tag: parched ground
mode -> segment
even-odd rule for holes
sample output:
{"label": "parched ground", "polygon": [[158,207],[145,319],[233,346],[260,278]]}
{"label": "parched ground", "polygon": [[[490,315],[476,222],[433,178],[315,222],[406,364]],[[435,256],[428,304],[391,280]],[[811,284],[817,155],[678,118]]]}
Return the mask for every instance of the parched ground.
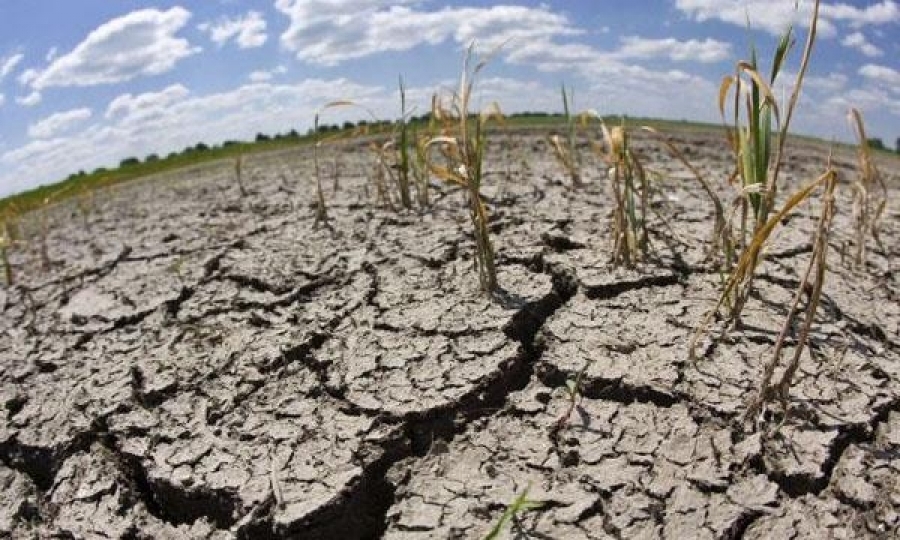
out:
{"label": "parched ground", "polygon": [[[502,537],[580,539],[631,538],[896,538],[900,533],[900,216],[897,160],[882,165],[891,190],[878,245],[870,241],[867,265],[852,268],[851,155],[836,157],[841,181],[823,300],[790,397],[790,415],[775,406],[749,424],[742,420],[809,257],[819,202],[808,204],[779,230],[768,250],[740,330],[721,335],[716,325],[696,365],[687,359],[691,333],[718,296],[722,278],[706,258],[713,217],[703,191],[680,165],[647,139],[636,141],[648,167],[656,171],[650,218],[652,254],[633,270],[610,266],[612,201],[604,166],[588,160],[585,188],[573,191],[540,135],[525,132],[499,136],[488,165],[487,194],[502,290],[494,299],[479,293],[473,266],[473,244],[462,192],[435,185],[428,211],[399,212],[383,207],[370,178],[372,157],[358,144],[328,149],[329,227],[315,224],[311,154],[301,150],[248,158],[244,169],[249,196],[241,198],[230,163],[201,167],[98,193],[89,204],[60,206],[47,215],[49,269],[41,270],[38,215],[21,228],[32,239],[11,252],[18,284],[0,289],[0,538],[482,538],[523,490],[541,507],[518,514]],[[728,202],[735,196],[726,183],[732,159],[720,140],[701,133],[684,133],[678,143]],[[825,149],[793,147],[785,169],[786,191],[824,171]],[[565,388],[578,378],[581,390],[574,403]]]}

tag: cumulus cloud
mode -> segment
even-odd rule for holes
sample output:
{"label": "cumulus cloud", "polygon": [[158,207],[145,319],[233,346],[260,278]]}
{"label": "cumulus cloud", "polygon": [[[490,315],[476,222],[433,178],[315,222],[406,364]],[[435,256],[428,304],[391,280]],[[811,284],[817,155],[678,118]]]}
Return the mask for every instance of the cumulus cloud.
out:
{"label": "cumulus cloud", "polygon": [[24,58],[24,54],[20,53],[16,53],[0,60],[0,81],[1,81],[14,70],[17,66]]}
{"label": "cumulus cloud", "polygon": [[900,71],[889,67],[875,64],[866,64],[859,69],[858,73],[867,79],[878,84],[884,85],[897,91],[900,89]]}
{"label": "cumulus cloud", "polygon": [[47,68],[28,77],[24,82],[39,90],[50,87],[89,86],[122,82],[141,76],[157,75],[171,70],[179,61],[200,51],[186,40],[175,35],[186,23],[192,14],[179,6],[165,11],[150,9],[139,10],[111,20],[98,27],[70,52],[56,58]]}
{"label": "cumulus cloud", "polygon": [[827,103],[845,114],[851,107],[856,108],[863,112],[867,120],[867,124],[878,115],[891,114],[900,115],[900,100],[883,88],[861,88],[852,89],[841,94],[832,96]]}
{"label": "cumulus cloud", "polygon": [[[806,28],[811,20],[813,2],[800,2],[796,10],[794,2],[782,0],[676,0],[676,8],[695,20],[700,21],[716,20],[743,27],[747,25],[748,19],[751,26],[777,35],[783,32],[789,22]],[[823,2],[820,7],[819,32],[826,37],[834,37],[836,33],[836,23],[844,23],[856,28],[868,25],[876,25],[900,22],[900,9],[894,0],[884,0],[864,7],[859,7],[844,3],[831,3]]]}
{"label": "cumulus cloud", "polygon": [[830,4],[826,3],[821,6],[821,16],[826,19],[846,22],[856,28],[866,25],[875,25],[900,22],[900,8],[894,0],[885,0],[862,8],[844,3]]}
{"label": "cumulus cloud", "polygon": [[174,84],[158,92],[149,92],[137,95],[127,93],[116,97],[109,104],[104,115],[108,120],[116,117],[133,119],[138,118],[144,118],[163,113],[169,107],[187,97],[190,92],[186,87],[180,84]]}
{"label": "cumulus cloud", "polygon": [[[779,0],[675,0],[676,8],[695,20],[701,22],[715,20],[743,27],[749,22],[751,26],[777,35],[783,33],[788,24],[808,24],[812,11],[811,2],[800,2],[796,10],[794,2]],[[826,34],[832,34],[836,31],[829,21],[820,21],[820,31]]]}
{"label": "cumulus cloud", "polygon": [[660,39],[650,39],[633,36],[623,38],[618,55],[624,58],[639,58],[666,57],[675,61],[694,61],[704,63],[712,63],[724,60],[730,57],[731,47],[729,43],[708,38],[704,40],[691,39],[686,41],[680,41],[672,38]]}
{"label": "cumulus cloud", "polygon": [[[326,0],[276,0],[276,8],[290,18],[289,26],[281,36],[281,45],[302,61],[329,65],[388,51],[404,51],[423,44],[435,45],[448,41],[462,45],[475,41],[482,53],[503,44],[500,54],[508,64],[525,65],[546,72],[558,72],[592,81],[597,77],[610,78],[616,89],[607,88],[607,82],[597,83],[604,91],[611,90],[618,96],[615,105],[624,110],[634,109],[635,95],[642,95],[641,105],[655,99],[649,87],[681,82],[698,96],[700,104],[714,103],[715,89],[713,83],[681,70],[654,70],[635,64],[638,60],[654,58],[682,61],[718,62],[729,57],[729,44],[713,39],[648,39],[635,36],[624,40],[617,50],[605,51],[572,39],[585,33],[562,14],[544,6],[447,7],[428,11],[417,1],[390,2],[379,0],[360,0],[350,13],[337,2]],[[657,96],[666,105],[671,99]]]}
{"label": "cumulus cloud", "polygon": [[266,42],[268,37],[266,32],[267,24],[261,13],[256,11],[249,11],[246,15],[235,18],[221,18],[213,22],[205,22],[197,26],[199,30],[209,34],[211,40],[221,47],[230,40],[234,39],[240,49],[261,47]]}
{"label": "cumulus cloud", "polygon": [[512,50],[535,39],[547,39],[553,36],[580,34],[563,15],[552,12],[545,8],[533,8],[518,6],[496,6],[484,8],[467,8],[448,7],[433,11],[422,11],[403,5],[416,2],[392,2],[380,0],[362,0],[354,3],[352,12],[340,3],[327,0],[276,0],[276,8],[290,18],[289,28],[280,36],[282,46],[304,61],[326,65],[335,65],[350,59],[359,58],[386,51],[404,51],[423,44],[437,44],[450,39],[464,45],[476,39],[482,48],[489,49],[507,42]]}
{"label": "cumulus cloud", "polygon": [[21,73],[17,79],[20,84],[24,86],[30,85],[40,74],[38,70],[31,68],[25,70]]}
{"label": "cumulus cloud", "polygon": [[26,107],[30,107],[34,106],[38,104],[42,101],[42,94],[38,91],[33,91],[25,96],[16,97],[16,102],[21,105]]}
{"label": "cumulus cloud", "polygon": [[[652,89],[661,86],[668,88],[674,82],[682,82],[690,91],[684,102],[700,103],[704,107],[714,103],[715,86],[705,79],[682,70],[652,69],[637,64],[642,60],[652,58],[683,62],[717,62],[729,57],[729,44],[713,39],[650,39],[634,36],[623,41],[618,49],[602,50],[575,39],[585,32],[561,13],[544,6],[447,7],[427,11],[424,2],[364,0],[354,3],[354,10],[349,12],[337,2],[326,0],[276,0],[276,8],[290,19],[289,27],[280,37],[282,46],[303,61],[329,65],[388,51],[404,51],[423,44],[433,45],[450,42],[465,46],[474,41],[482,53],[502,44],[499,54],[508,64],[523,65],[546,72],[557,72],[591,81],[602,78],[602,82],[593,82],[598,92],[595,100],[627,111],[645,105],[655,99],[668,106],[672,98]],[[615,99],[599,96],[600,91],[615,95]],[[684,116],[690,116],[692,111],[683,111]]]}
{"label": "cumulus cloud", "polygon": [[28,135],[34,139],[48,139],[70,130],[75,126],[91,117],[93,112],[88,108],[80,108],[53,114],[29,126],[28,131]]}
{"label": "cumulus cloud", "polygon": [[877,57],[883,55],[883,51],[879,48],[867,40],[863,33],[857,31],[848,35],[841,41],[842,45],[856,50],[868,57]]}
{"label": "cumulus cloud", "polygon": [[287,67],[280,65],[270,70],[260,70],[254,71],[248,74],[248,78],[253,82],[266,82],[272,80],[275,76],[283,74],[287,72]]}
{"label": "cumulus cloud", "polygon": [[[849,81],[848,77],[841,73],[830,73],[826,75],[808,75],[804,80],[804,87],[813,90],[828,92],[838,92],[846,88]],[[784,79],[794,81],[797,75],[785,73]]]}

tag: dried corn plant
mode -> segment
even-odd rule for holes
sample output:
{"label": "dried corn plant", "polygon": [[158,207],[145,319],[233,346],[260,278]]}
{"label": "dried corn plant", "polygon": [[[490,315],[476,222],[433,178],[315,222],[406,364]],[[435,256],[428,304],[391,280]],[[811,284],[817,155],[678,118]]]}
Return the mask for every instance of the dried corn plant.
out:
{"label": "dried corn plant", "polygon": [[425,150],[425,142],[433,136],[426,134],[422,134],[414,133],[413,139],[415,142],[415,153],[411,168],[415,182],[418,203],[420,208],[425,209],[431,205],[430,194],[429,175],[427,163],[427,158]]}
{"label": "dried corn plant", "polygon": [[582,186],[582,159],[577,147],[577,127],[579,120],[585,125],[590,116],[587,112],[580,115],[573,115],[570,110],[570,105],[574,105],[574,89],[569,89],[568,94],[566,87],[562,84],[561,91],[564,115],[565,132],[564,137],[554,133],[549,136],[550,147],[556,160],[561,164],[570,177],[574,189]]}
{"label": "dried corn plant", "polygon": [[[786,109],[782,112],[773,94],[772,89],[794,42],[793,29],[789,26],[780,39],[776,48],[768,81],[759,71],[756,50],[751,48],[751,61],[738,61],[735,74],[724,78],[719,90],[718,107],[724,122],[728,124],[726,106],[729,94],[733,90],[732,122],[726,133],[736,160],[736,175],[741,181],[741,225],[738,240],[742,253],[736,265],[728,270],[732,272],[714,309],[704,320],[708,320],[722,307],[728,305],[727,318],[735,326],[739,326],[741,313],[752,291],[754,276],[763,256],[763,243],[767,240],[771,230],[766,231],[770,214],[774,211],[779,185],[779,175],[784,159],[785,143],[788,138],[790,123],[796,107],[815,41],[820,1],[816,0],[799,71],[796,77]],[[752,222],[751,240],[747,241],[747,222]],[[698,327],[697,335],[701,334],[705,328],[705,322]],[[693,358],[693,343],[690,352]]]}
{"label": "dried corn plant", "polygon": [[[830,183],[835,181],[836,173],[830,169],[815,180],[805,186],[789,197],[782,208],[776,212],[760,227],[743,252],[724,287],[718,301],[713,309],[708,312],[693,335],[689,345],[689,354],[692,360],[697,361],[696,349],[700,339],[705,335],[715,313],[719,311],[739,286],[747,281],[755,270],[755,264],[761,258],[761,253],[776,227],[803,203],[810,199],[812,195],[818,188],[826,186],[826,207],[833,204],[830,199],[833,188]],[[830,214],[827,223],[830,231]]]}
{"label": "dried corn plant", "polygon": [[[790,387],[799,365],[800,359],[808,343],[811,327],[820,301],[826,274],[828,244],[835,207],[834,193],[837,181],[837,173],[829,167],[828,171],[810,185],[808,189],[824,188],[821,209],[813,239],[813,249],[809,262],[796,290],[787,315],[775,344],[775,349],[764,370],[756,396],[750,401],[745,412],[745,420],[758,417],[768,401],[778,398],[785,412],[788,408],[787,404]],[[793,353],[777,384],[771,385],[776,368],[781,364],[782,353],[790,334],[792,334],[801,313],[803,318],[799,333],[795,338]],[[791,205],[770,220],[776,222],[792,209]],[[796,196],[791,199],[800,202],[806,199],[806,195]],[[805,306],[801,307],[801,302],[805,298]]]}
{"label": "dried corn plant", "polygon": [[6,286],[12,286],[14,282],[12,267],[9,258],[8,250],[13,244],[6,220],[0,222],[0,262],[3,266],[5,282]]}
{"label": "dried corn plant", "polygon": [[50,271],[52,267],[52,262],[49,253],[49,244],[48,240],[49,234],[49,207],[51,199],[49,197],[44,199],[42,206],[38,213],[39,229],[39,252],[41,264],[41,269],[46,272]]}
{"label": "dried corn plant", "polygon": [[370,143],[369,148],[375,157],[372,176],[372,183],[374,184],[376,193],[376,202],[381,204],[385,208],[392,210],[396,210],[389,187],[392,184],[396,183],[393,167],[390,157],[393,153],[395,143],[392,139],[382,143],[374,142]]}
{"label": "dried corn plant", "polygon": [[[371,114],[370,110],[350,100],[336,100],[328,103],[316,111],[314,118],[313,128],[316,139],[313,148],[314,171],[316,186],[316,207],[315,224],[323,223],[328,226],[328,215],[327,206],[322,186],[323,176],[323,172],[321,162],[320,150],[324,144],[335,139],[339,134],[325,137],[321,136],[319,125],[319,121],[321,117],[326,111],[337,108],[355,107],[363,110]],[[334,170],[338,169],[336,160]],[[332,182],[336,182],[335,178]]]}
{"label": "dried corn plant", "polygon": [[476,242],[476,255],[475,262],[481,288],[486,292],[494,292],[498,287],[494,257],[494,250],[491,242],[488,224],[488,212],[480,192],[483,178],[482,169],[487,143],[486,127],[489,121],[504,121],[498,104],[493,103],[477,115],[470,114],[470,103],[476,77],[488,62],[487,58],[480,60],[473,67],[474,46],[469,46],[465,56],[458,91],[453,93],[445,105],[437,95],[432,99],[432,115],[438,126],[438,134],[422,140],[420,146],[429,172],[444,181],[461,187],[466,191],[468,208]]}
{"label": "dried corn plant", "polygon": [[397,184],[400,196],[402,206],[406,209],[412,209],[412,202],[410,185],[411,173],[410,175],[411,168],[409,148],[410,144],[408,119],[410,114],[407,110],[406,101],[406,94],[402,76],[399,80],[399,88],[401,107],[401,114],[397,124]]}
{"label": "dried corn plant", "polygon": [[402,76],[399,80],[400,110],[400,117],[394,124],[389,138],[383,142],[371,142],[369,148],[375,157],[375,162],[373,178],[378,201],[385,207],[395,210],[399,207],[408,210],[413,208],[414,204],[412,189],[416,190],[415,200],[422,210],[430,205],[430,198],[428,180],[428,170],[424,148],[425,142],[436,134],[432,125],[429,130],[430,135],[419,135],[409,122],[413,111],[407,108],[406,91]]}
{"label": "dried corn plant", "polygon": [[623,119],[623,123],[610,129],[601,121],[601,128],[604,135],[604,144],[597,146],[601,156],[609,167],[609,174],[615,207],[613,213],[613,264],[631,266],[643,259],[647,252],[649,241],[648,230],[646,226],[649,194],[649,185],[647,173],[636,155],[631,149],[629,143],[629,136]]}
{"label": "dried corn plant", "polygon": [[319,111],[315,112],[313,127],[316,140],[313,146],[314,173],[316,185],[316,202],[315,225],[322,224],[328,225],[328,215],[327,206],[322,186],[322,170],[320,162],[320,149],[326,138],[320,137],[319,122],[320,116],[324,110],[331,108],[350,105],[350,102],[344,101],[334,101],[327,104]]}
{"label": "dried corn plant", "polygon": [[240,194],[242,198],[247,197],[248,193],[243,182],[242,177],[243,160],[243,156],[239,154],[235,159],[234,166],[235,179],[239,189]]}
{"label": "dried corn plant", "polygon": [[76,197],[76,205],[79,214],[82,220],[82,225],[85,231],[89,231],[91,222],[90,217],[94,211],[95,205],[95,189],[85,186]]}
{"label": "dried corn plant", "polygon": [[887,187],[871,155],[863,117],[857,109],[853,108],[849,114],[850,122],[858,141],[857,160],[857,178],[852,184],[853,197],[852,202],[852,211],[854,227],[854,247],[853,264],[857,267],[865,267],[867,260],[867,247],[869,235],[880,246],[879,230],[881,219],[884,213],[888,199],[887,192]]}

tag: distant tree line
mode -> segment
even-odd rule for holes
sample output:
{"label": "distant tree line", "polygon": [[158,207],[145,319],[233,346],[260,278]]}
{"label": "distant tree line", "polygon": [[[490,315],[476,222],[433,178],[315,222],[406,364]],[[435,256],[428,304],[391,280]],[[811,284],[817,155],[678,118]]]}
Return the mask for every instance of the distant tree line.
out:
{"label": "distant tree line", "polygon": [[[870,148],[877,150],[889,151],[889,150],[881,138],[868,138],[867,143]],[[894,149],[895,153],[900,154],[900,137],[898,137],[895,142],[895,147]]]}

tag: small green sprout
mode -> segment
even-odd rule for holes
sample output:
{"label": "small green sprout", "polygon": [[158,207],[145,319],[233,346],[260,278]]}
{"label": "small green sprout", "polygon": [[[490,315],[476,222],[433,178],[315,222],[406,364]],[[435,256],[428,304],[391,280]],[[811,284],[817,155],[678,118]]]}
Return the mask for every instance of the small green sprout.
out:
{"label": "small green sprout", "polygon": [[485,537],[485,540],[493,540],[497,539],[507,524],[516,523],[520,514],[524,512],[540,508],[544,505],[541,502],[528,499],[528,493],[531,486],[528,485],[505,510],[498,521]]}
{"label": "small green sprout", "polygon": [[560,431],[566,428],[569,424],[572,414],[583,398],[583,380],[587,371],[594,361],[588,360],[575,376],[566,379],[564,390],[568,399],[568,404],[566,409],[563,413],[554,423],[550,431],[551,439],[556,439]]}

